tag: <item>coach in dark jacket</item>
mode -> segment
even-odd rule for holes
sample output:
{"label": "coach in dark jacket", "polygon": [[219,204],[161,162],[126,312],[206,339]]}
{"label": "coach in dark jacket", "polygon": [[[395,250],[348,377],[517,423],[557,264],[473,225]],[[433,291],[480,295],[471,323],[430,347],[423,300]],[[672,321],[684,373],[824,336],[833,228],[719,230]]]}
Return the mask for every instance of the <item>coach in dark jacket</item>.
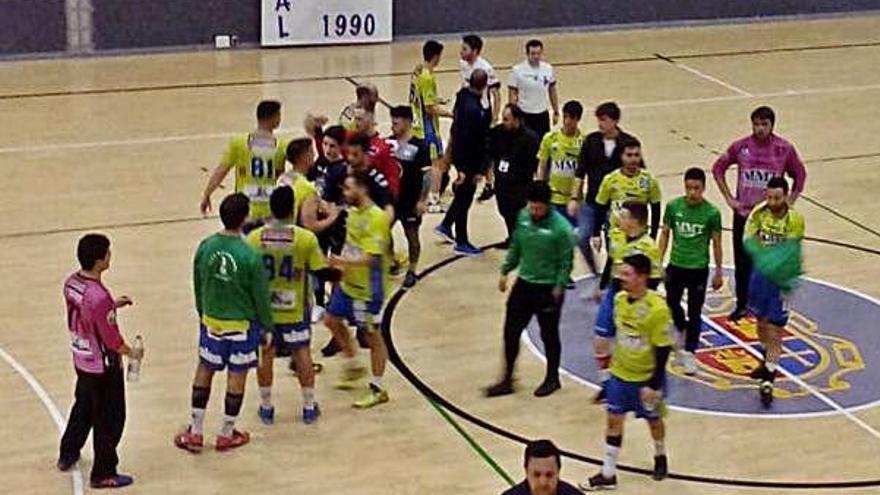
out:
{"label": "coach in dark jacket", "polygon": [[469,86],[458,92],[453,112],[452,137],[452,158],[456,168],[457,174],[454,190],[454,199],[441,224],[435,231],[444,238],[452,238],[452,228],[454,228],[455,253],[469,256],[478,255],[481,251],[470,243],[467,231],[468,213],[474,199],[477,176],[483,173],[487,164],[488,135],[491,122],[491,114],[482,106],[482,96],[487,84],[488,77],[485,71],[478,69],[472,72]]}
{"label": "coach in dark jacket", "polygon": [[489,140],[489,157],[492,162],[495,179],[497,207],[506,224],[509,242],[516,224],[518,213],[525,207],[527,194],[538,165],[537,155],[540,144],[540,137],[531,129],[524,124],[525,113],[515,104],[509,104],[503,109],[502,122],[491,130]]}

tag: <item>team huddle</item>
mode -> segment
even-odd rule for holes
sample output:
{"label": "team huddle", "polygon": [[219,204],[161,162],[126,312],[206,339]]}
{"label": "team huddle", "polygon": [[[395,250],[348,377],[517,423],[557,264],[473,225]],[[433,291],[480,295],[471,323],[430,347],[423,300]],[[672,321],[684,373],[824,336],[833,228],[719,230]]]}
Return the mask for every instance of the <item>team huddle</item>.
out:
{"label": "team huddle", "polygon": [[[312,360],[312,325],[322,320],[333,336],[321,353],[328,357],[340,352],[344,361],[336,388],[362,391],[353,401],[354,408],[369,409],[391,400],[383,380],[388,356],[380,327],[384,304],[397,275],[405,291],[417,285],[423,215],[445,213],[433,232],[462,256],[478,256],[483,252],[468,237],[468,216],[481,182],[480,202],[494,198],[507,232],[499,289],[508,292],[507,274],[517,270],[504,317],[504,369],[500,380],[484,390],[489,398],[513,393],[520,334],[536,316],[547,359],[546,376],[533,395],[544,398],[560,388],[560,309],[574,286],[571,276],[576,251],[599,281],[594,292],[568,300],[598,306],[592,344],[603,383],[593,402],[606,405],[608,417],[603,470],[580,486],[587,490],[614,488],[625,414],[631,411],[648,422],[655,447],[654,478],[667,477],[664,423],[667,361],[676,354],[686,374],[697,373],[702,309],[708,287],[722,287],[721,211],[704,198],[707,174],[696,166],[684,172],[684,194],[663,204],[660,184],[643,159],[641,142],[620,128],[621,109],[610,101],[595,108],[598,130],[584,135],[579,127],[585,108],[575,99],[558,106],[557,83],[538,39],[525,44],[526,59],[513,67],[508,83],[508,104],[501,106],[501,81],[482,53],[483,41],[475,34],[463,37],[460,68],[462,84],[450,111],[440,94],[435,73],[444,48],[437,40],[423,44],[423,61],[412,70],[408,104],[390,107],[391,134],[383,138],[376,128],[377,89],[369,84],[358,85],[355,102],[345,108],[334,125],[325,116],[308,114],[304,119],[305,137],[285,141],[276,133],[281,121],[281,103],[267,100],[256,106],[257,128],[232,139],[206,186],[199,205],[203,214],[213,210],[212,195],[233,171],[236,189],[217,208],[223,228],[200,243],[193,260],[193,285],[199,324],[198,364],[192,384],[190,424],[173,438],[175,446],[194,453],[204,449],[204,422],[215,372],[227,371],[223,424],[214,444],[221,451],[248,444],[250,435],[236,427],[249,370],[256,367],[260,395],[259,418],[267,425],[276,420],[272,394],[274,357],[288,357],[301,387],[301,421],[312,425],[322,415],[314,384],[322,366]],[[791,144],[772,133],[776,115],[766,106],[751,113],[753,134],[732,144],[713,166],[713,176],[733,213],[737,306],[731,319],[755,316],[764,352],[763,365],[754,371],[763,405],[771,407],[781,348],[780,332],[787,322],[787,300],[800,272],[804,217],[791,207],[804,185],[806,173]],[[100,273],[109,267],[109,240],[84,237],[80,247],[81,270],[64,284],[78,380],[95,391],[121,387],[121,354],[138,359],[142,353],[127,347],[115,323],[115,311],[131,301],[114,301],[100,282]],[[61,448],[58,468],[69,469],[77,460],[90,424],[95,431],[94,486],[114,487],[132,483],[130,477],[116,473],[116,448],[125,418],[74,418],[73,411]],[[406,256],[397,256],[390,231],[400,221],[407,244]],[[724,174],[734,163],[739,167],[735,193],[729,189]],[[92,374],[113,372],[111,385],[88,382]],[[439,119],[453,119],[445,150]],[[99,335],[82,318],[104,319]],[[121,391],[94,400],[125,401]],[[358,348],[369,349],[369,367],[359,359]],[[454,196],[447,208],[442,201],[448,187]]]}

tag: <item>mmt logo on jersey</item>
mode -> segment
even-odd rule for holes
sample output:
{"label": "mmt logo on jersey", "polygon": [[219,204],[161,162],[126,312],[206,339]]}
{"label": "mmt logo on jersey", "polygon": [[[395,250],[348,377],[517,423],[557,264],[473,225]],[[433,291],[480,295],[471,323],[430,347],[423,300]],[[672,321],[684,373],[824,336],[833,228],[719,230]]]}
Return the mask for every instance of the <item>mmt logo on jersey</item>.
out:
{"label": "mmt logo on jersey", "polygon": [[749,185],[755,187],[764,187],[775,175],[772,171],[760,169],[751,169],[743,172],[740,179],[743,180]]}
{"label": "mmt logo on jersey", "polygon": [[[759,342],[755,320],[749,317],[733,323],[727,317],[734,305],[732,270],[726,270],[727,282],[720,292],[709,291],[703,311],[703,324],[697,356],[699,372],[689,377],[676,359],[670,359],[668,401],[671,408],[695,413],[748,416],[813,416],[839,413],[830,403],[851,411],[880,405],[880,332],[876,331],[876,322],[880,321],[880,302],[845,288],[805,277],[798,288],[789,298],[790,318],[783,332],[780,365],[784,372],[777,372],[774,395],[777,399],[769,410],[762,409],[756,391],[757,383],[748,375],[761,364],[762,347]],[[562,370],[576,381],[595,386],[600,380],[589,343],[592,337],[597,307],[573,297],[565,299],[560,329],[563,346]],[[543,352],[537,324],[528,328],[527,344],[537,353]],[[591,291],[595,283],[594,279],[578,280],[576,291]]]}
{"label": "mmt logo on jersey", "polygon": [[704,229],[704,225],[700,224],[696,224],[675,219],[675,224],[676,234],[680,235],[686,238],[691,238],[696,237],[702,235]]}

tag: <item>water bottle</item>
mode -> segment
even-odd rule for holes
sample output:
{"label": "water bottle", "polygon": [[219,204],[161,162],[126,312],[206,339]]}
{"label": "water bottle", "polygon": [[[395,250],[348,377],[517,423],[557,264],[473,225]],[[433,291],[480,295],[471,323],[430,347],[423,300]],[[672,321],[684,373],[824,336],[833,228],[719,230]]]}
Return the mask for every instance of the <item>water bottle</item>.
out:
{"label": "water bottle", "polygon": [[[141,364],[142,356],[141,358],[135,359],[130,358],[128,361],[127,374],[127,381],[133,383],[139,381]],[[137,335],[132,348],[135,351],[143,351],[144,347],[142,336]],[[140,352],[136,352],[136,354],[140,354]]]}

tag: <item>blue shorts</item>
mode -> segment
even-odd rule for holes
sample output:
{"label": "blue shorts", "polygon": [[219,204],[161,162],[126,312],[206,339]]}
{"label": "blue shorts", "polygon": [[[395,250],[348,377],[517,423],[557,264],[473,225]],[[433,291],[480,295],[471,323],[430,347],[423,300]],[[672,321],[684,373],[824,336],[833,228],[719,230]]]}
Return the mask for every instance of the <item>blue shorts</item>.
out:
{"label": "blue shorts", "polygon": [[295,324],[275,324],[273,331],[273,344],[278,354],[288,354],[293,351],[303,348],[307,348],[310,346],[312,333],[311,324],[307,322],[302,322]]}
{"label": "blue shorts", "polygon": [[659,419],[661,415],[659,406],[649,410],[645,408],[640,395],[640,391],[647,384],[644,382],[631,382],[625,381],[613,375],[611,375],[605,385],[607,401],[606,409],[611,414],[622,415],[628,412],[633,411],[636,417],[651,420]]}
{"label": "blue shorts", "polygon": [[570,224],[574,228],[578,228],[577,219],[568,215],[567,205],[552,204],[553,208],[563,216]]}
{"label": "blue shorts", "polygon": [[360,331],[371,331],[376,328],[376,324],[381,321],[381,310],[377,312],[371,313],[368,309],[369,302],[356,300],[344,292],[339,285],[334,287],[327,310],[329,315],[345,319]]}
{"label": "blue shorts", "polygon": [[215,371],[221,371],[228,367],[229,372],[242,372],[258,366],[258,351],[260,343],[260,333],[258,324],[252,323],[250,328],[246,332],[218,335],[209,332],[204,324],[200,324],[199,345],[199,352],[200,362],[208,368]]}
{"label": "blue shorts", "polygon": [[748,309],[759,319],[765,319],[774,325],[782,327],[786,325],[788,320],[788,305],[783,296],[778,286],[768,280],[756,270],[753,270],[749,282],[749,292]]}
{"label": "blue shorts", "polygon": [[616,332],[614,321],[614,299],[617,293],[616,285],[613,281],[609,285],[604,295],[599,307],[595,325],[595,334],[602,337],[610,338],[615,336]]}
{"label": "blue shorts", "polygon": [[443,154],[443,147],[442,140],[440,136],[439,129],[434,129],[433,121],[429,118],[424,120],[424,125],[425,129],[424,136],[424,141],[429,152],[429,156],[432,162],[440,158]]}

